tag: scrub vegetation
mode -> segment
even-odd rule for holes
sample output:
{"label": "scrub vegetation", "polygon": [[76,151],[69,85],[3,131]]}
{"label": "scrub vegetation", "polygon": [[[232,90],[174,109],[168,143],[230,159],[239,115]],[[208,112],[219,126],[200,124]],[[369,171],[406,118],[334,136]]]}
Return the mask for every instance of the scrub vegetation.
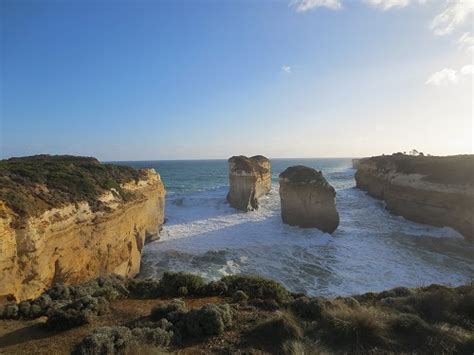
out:
{"label": "scrub vegetation", "polygon": [[132,168],[108,164],[101,164],[96,158],[61,155],[52,156],[48,155],[38,155],[29,157],[15,158],[0,161],[0,201],[2,201],[19,216],[37,215],[46,210],[55,207],[60,207],[70,203],[85,201],[89,203],[93,209],[99,209],[97,198],[103,193],[112,189],[117,194],[125,201],[133,198],[132,194],[122,190],[121,184],[132,181],[138,181],[141,175],[140,171]]}
{"label": "scrub vegetation", "polygon": [[[160,279],[129,279],[113,276],[99,278],[81,285],[56,284],[35,300],[0,306],[1,326],[12,322],[21,323],[46,318],[40,325],[47,334],[61,339],[73,336],[72,329],[88,329],[88,334],[83,332],[69,341],[70,346],[64,353],[89,354],[102,354],[159,353],[163,351],[226,353],[240,352],[251,353],[313,354],[320,353],[448,353],[471,354],[474,350],[474,285],[467,285],[454,288],[436,285],[412,289],[401,287],[386,291],[331,299],[306,296],[289,292],[279,283],[256,276],[227,276],[216,282],[207,283],[197,275],[168,272]],[[127,302],[134,302],[131,310]]]}

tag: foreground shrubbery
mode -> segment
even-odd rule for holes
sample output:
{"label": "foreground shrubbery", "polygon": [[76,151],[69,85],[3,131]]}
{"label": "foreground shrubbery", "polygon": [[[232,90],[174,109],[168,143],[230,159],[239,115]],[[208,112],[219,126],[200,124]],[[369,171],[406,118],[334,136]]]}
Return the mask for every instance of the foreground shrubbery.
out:
{"label": "foreground shrubbery", "polygon": [[[144,346],[153,348],[180,347],[187,343],[199,344],[216,335],[226,347],[224,352],[256,349],[261,351],[301,354],[311,351],[372,352],[462,353],[471,354],[474,350],[474,289],[472,285],[453,288],[435,285],[423,288],[411,289],[401,287],[379,293],[367,293],[362,295],[332,299],[306,297],[290,293],[278,283],[255,276],[230,276],[208,284],[199,276],[182,273],[167,273],[159,280],[129,280],[118,277],[99,278],[82,285],[69,286],[57,284],[37,299],[0,307],[0,318],[30,319],[45,315],[49,318],[45,324],[49,328],[63,330],[88,323],[110,311],[110,301],[123,298],[150,298],[163,300],[145,317],[138,318],[126,324],[97,329],[78,344],[75,351],[79,354],[96,354],[133,353]],[[190,309],[182,299],[168,299],[181,296],[196,300],[209,297],[209,303]]]}

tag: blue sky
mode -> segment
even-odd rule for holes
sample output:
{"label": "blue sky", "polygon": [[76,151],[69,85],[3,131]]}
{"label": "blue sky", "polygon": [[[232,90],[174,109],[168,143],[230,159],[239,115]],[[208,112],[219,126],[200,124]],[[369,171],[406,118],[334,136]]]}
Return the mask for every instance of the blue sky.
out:
{"label": "blue sky", "polygon": [[262,154],[272,157],[326,157],[371,155],[416,149],[433,154],[471,153],[473,149],[472,106],[473,2],[464,0],[405,0],[191,1],[139,1],[73,0],[41,1],[1,0],[2,41],[1,54],[1,84],[0,157],[7,157],[43,153],[89,155],[104,160],[223,158],[237,154]]}

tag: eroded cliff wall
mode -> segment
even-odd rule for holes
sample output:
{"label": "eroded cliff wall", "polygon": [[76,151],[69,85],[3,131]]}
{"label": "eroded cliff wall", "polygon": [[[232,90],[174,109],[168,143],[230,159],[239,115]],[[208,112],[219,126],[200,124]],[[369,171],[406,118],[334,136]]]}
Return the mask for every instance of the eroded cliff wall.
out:
{"label": "eroded cliff wall", "polygon": [[[165,190],[159,175],[153,170],[141,170],[139,179],[120,184],[120,194],[113,188],[100,194],[96,201],[79,201],[52,208],[43,208],[39,213],[22,215],[15,211],[4,201],[0,201],[0,301],[8,299],[22,300],[35,297],[55,282],[76,283],[85,281],[103,274],[113,273],[125,276],[132,276],[139,272],[141,252],[146,239],[156,236],[164,219]],[[124,199],[125,193],[128,198]]]}
{"label": "eroded cliff wall", "polygon": [[470,155],[446,157],[414,157],[398,154],[398,155],[374,157],[360,160],[358,168],[355,175],[357,187],[367,191],[372,196],[384,200],[389,211],[413,221],[436,226],[446,226],[451,227],[458,231],[467,239],[474,240],[474,156]]}

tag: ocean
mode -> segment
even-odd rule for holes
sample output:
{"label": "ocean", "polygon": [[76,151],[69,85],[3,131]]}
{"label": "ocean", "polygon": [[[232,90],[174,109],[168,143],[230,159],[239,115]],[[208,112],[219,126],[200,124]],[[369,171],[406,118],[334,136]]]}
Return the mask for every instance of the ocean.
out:
{"label": "ocean", "polygon": [[[257,274],[280,282],[292,291],[305,293],[312,296],[340,296],[387,289],[399,286],[417,287],[436,283],[455,285],[471,282],[474,278],[474,244],[466,242],[459,233],[450,228],[437,228],[408,221],[385,210],[383,201],[374,199],[355,187],[354,172],[349,159],[272,159],[273,184],[271,192],[260,200],[260,210],[245,213],[234,210],[226,202],[228,187],[227,160],[157,161],[120,162],[120,164],[140,168],[155,168],[160,174],[167,190],[166,205],[166,220],[158,240],[144,246],[140,277],[157,277],[167,270],[192,272],[212,281],[231,274]],[[278,174],[292,165],[306,165],[320,170],[337,191],[336,202],[341,224],[332,236],[314,229],[302,229],[283,224],[280,217],[280,204],[278,190]]]}

